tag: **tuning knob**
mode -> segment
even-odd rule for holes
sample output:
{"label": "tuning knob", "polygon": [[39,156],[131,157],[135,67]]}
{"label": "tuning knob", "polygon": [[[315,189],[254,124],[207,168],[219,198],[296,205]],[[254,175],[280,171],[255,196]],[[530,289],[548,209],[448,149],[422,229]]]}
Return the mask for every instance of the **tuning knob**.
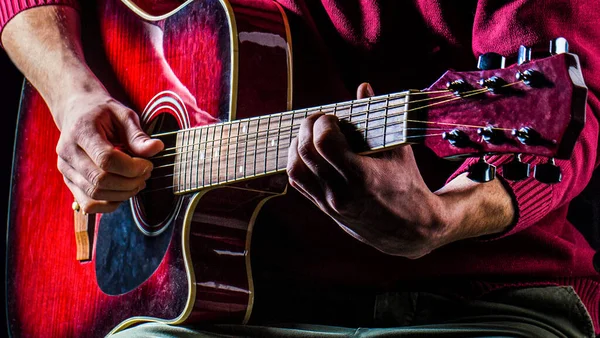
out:
{"label": "tuning knob", "polygon": [[531,127],[523,127],[519,129],[513,129],[511,133],[514,136],[523,144],[528,145],[535,145],[541,143],[541,135]]}
{"label": "tuning knob", "polygon": [[534,175],[535,179],[542,183],[551,184],[557,183],[561,182],[562,178],[560,167],[556,166],[553,158],[550,158],[547,163],[539,164],[534,167]]}
{"label": "tuning knob", "polygon": [[523,180],[530,176],[530,164],[521,162],[521,153],[514,156],[513,160],[509,162],[502,165],[502,176],[506,179],[513,181],[518,181]]}
{"label": "tuning knob", "polygon": [[517,63],[520,65],[525,63],[531,61],[532,57],[532,48],[521,45],[519,48],[518,53]]}
{"label": "tuning knob", "polygon": [[462,79],[458,79],[451,82],[446,82],[446,86],[448,90],[454,93],[454,95],[459,96],[463,95],[463,93],[467,92],[473,89],[473,87]]}
{"label": "tuning knob", "polygon": [[529,70],[519,71],[516,74],[516,78],[518,81],[522,81],[525,85],[536,88],[537,87],[541,87],[543,86],[545,81],[544,76],[539,72],[531,69],[527,69]]}
{"label": "tuning knob", "polygon": [[505,139],[504,132],[503,134],[501,130],[493,128],[492,126],[488,126],[486,127],[477,129],[477,134],[481,136],[484,141],[491,144],[498,145],[504,143]]}
{"label": "tuning knob", "polygon": [[557,38],[550,41],[550,53],[553,55],[565,53],[568,53],[569,49],[569,47],[568,43],[566,39],[562,37]]}
{"label": "tuning knob", "polygon": [[450,130],[452,131],[442,133],[442,137],[443,139],[448,141],[451,145],[459,148],[463,148],[469,146],[471,142],[467,134],[461,130],[457,129]]}
{"label": "tuning knob", "polygon": [[483,183],[491,181],[495,178],[496,171],[496,167],[486,162],[482,156],[478,162],[470,166],[469,172],[466,177],[473,181],[479,183]]}
{"label": "tuning knob", "polygon": [[479,55],[477,67],[480,70],[485,70],[500,69],[505,68],[505,57],[499,54],[492,52]]}

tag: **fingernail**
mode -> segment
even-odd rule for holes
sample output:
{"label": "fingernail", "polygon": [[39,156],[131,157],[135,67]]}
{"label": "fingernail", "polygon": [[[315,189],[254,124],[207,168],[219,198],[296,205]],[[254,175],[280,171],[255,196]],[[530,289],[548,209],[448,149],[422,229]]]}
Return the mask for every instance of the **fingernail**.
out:
{"label": "fingernail", "polygon": [[148,166],[146,167],[145,167],[142,173],[142,175],[146,175],[145,174],[150,172],[152,170],[152,166]]}

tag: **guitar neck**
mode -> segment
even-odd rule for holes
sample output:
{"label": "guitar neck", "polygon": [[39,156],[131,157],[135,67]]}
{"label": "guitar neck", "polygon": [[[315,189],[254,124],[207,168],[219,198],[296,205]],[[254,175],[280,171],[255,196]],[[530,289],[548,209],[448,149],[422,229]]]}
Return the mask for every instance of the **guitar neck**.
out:
{"label": "guitar neck", "polygon": [[174,168],[174,191],[178,194],[188,193],[206,187],[235,182],[283,171],[287,165],[288,149],[292,141],[296,137],[301,124],[308,116],[319,113],[331,114],[336,116],[342,121],[342,125],[349,126],[350,134],[360,139],[360,153],[374,152],[409,142],[409,136],[407,113],[412,91],[398,93],[304,109],[210,125],[197,128],[182,130],[177,133]]}

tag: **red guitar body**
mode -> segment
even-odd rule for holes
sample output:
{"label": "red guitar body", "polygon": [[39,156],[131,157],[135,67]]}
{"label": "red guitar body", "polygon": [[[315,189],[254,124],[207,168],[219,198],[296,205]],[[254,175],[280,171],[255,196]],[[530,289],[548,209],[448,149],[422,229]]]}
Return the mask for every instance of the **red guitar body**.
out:
{"label": "red guitar body", "polygon": [[[209,189],[182,197],[174,197],[169,189],[154,194],[141,201],[124,203],[115,213],[96,216],[92,260],[84,262],[77,261],[74,225],[73,198],[56,167],[57,157],[55,149],[59,133],[41,96],[26,82],[20,109],[13,168],[8,237],[7,278],[8,318],[10,331],[14,337],[100,337],[143,321],[158,321],[175,324],[209,321],[243,323],[249,319],[254,297],[249,256],[252,225],[265,200],[285,192],[285,178],[278,176],[242,185]],[[115,97],[139,112],[143,124],[154,131],[194,127],[214,121],[250,117],[254,113],[268,114],[291,109],[291,43],[285,15],[279,6],[270,0],[243,1],[244,6],[236,0],[162,1],[160,5],[138,1],[103,0],[94,5],[94,13],[83,19],[84,43],[91,66]]]}

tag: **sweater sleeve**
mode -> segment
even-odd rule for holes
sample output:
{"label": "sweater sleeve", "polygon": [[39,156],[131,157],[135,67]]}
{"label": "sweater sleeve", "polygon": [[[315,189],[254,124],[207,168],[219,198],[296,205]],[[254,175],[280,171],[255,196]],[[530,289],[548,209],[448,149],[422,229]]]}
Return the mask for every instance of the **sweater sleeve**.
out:
{"label": "sweater sleeve", "polygon": [[48,5],[64,5],[73,7],[78,9],[78,0],[0,0],[0,37],[3,30],[7,23],[16,15],[22,11],[31,8],[39,6]]}
{"label": "sweater sleeve", "polygon": [[[566,205],[585,188],[599,162],[598,149],[599,132],[598,119],[600,115],[600,55],[594,52],[600,44],[600,34],[596,26],[600,20],[600,16],[595,9],[600,8],[600,1],[535,1],[521,0],[508,2],[500,0],[484,0],[479,2],[475,14],[473,32],[473,52],[476,56],[488,52],[496,52],[513,58],[520,44],[548,50],[550,40],[557,37],[565,37],[570,45],[570,52],[577,54],[580,58],[584,79],[588,88],[588,100],[585,124],[569,160],[555,160],[562,172],[562,182],[550,185],[539,182],[532,177],[515,183],[501,178],[512,197],[517,213],[514,224],[502,234],[485,239],[501,238],[523,230],[537,223],[550,212]],[[512,160],[512,155],[486,157],[487,162],[497,166],[500,178],[502,174],[501,164]],[[450,177],[450,181],[468,169],[478,159],[470,158]],[[533,165],[544,163],[547,159],[531,156],[523,156],[523,162]]]}

